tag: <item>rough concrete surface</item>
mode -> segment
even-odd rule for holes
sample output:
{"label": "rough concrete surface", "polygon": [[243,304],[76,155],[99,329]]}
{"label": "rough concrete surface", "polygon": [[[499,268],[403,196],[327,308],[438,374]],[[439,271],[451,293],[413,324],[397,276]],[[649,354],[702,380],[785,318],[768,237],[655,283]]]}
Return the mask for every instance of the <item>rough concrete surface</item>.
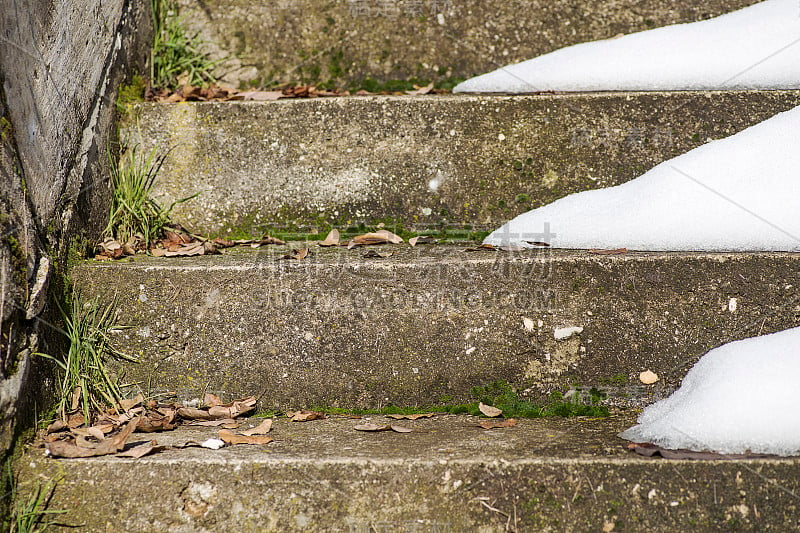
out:
{"label": "rough concrete surface", "polygon": [[155,196],[164,206],[200,191],[200,196],[175,208],[174,218],[196,231],[254,233],[270,228],[390,221],[421,229],[446,226],[493,229],[514,216],[573,192],[619,184],[634,178],[659,163],[714,139],[723,138],[799,104],[800,91],[739,92],[617,93],[524,96],[362,97],[247,103],[146,104],[138,106],[124,133],[132,144],[141,143],[144,149],[171,149],[156,185]]}
{"label": "rough concrete surface", "polygon": [[[619,404],[639,404],[669,394],[700,355],[725,342],[796,326],[800,320],[800,255],[780,253],[715,254],[634,253],[618,256],[598,256],[579,251],[465,252],[463,247],[442,245],[410,247],[404,244],[390,248],[394,255],[385,259],[363,259],[364,249],[312,249],[313,256],[301,262],[278,260],[288,247],[271,247],[262,251],[234,251],[220,257],[141,259],[112,263],[85,262],[74,267],[71,278],[77,289],[118,306],[118,324],[131,326],[113,336],[116,346],[141,358],[141,364],[125,365],[125,380],[156,391],[175,391],[183,398],[199,397],[205,389],[229,396],[258,395],[263,407],[345,406],[422,405],[470,399],[469,388],[504,379],[535,396],[576,384],[602,386]],[[657,373],[662,380],[652,388],[641,385],[637,375],[646,369]],[[556,341],[556,328],[583,327],[582,333]]]}
{"label": "rough concrete surface", "polygon": [[[488,431],[477,428],[475,417],[446,415],[424,420],[391,422],[416,430],[411,433],[365,433],[352,430],[360,422],[391,423],[381,415],[362,420],[337,418],[303,423],[277,420],[270,435],[276,440],[265,446],[234,446],[215,451],[199,448],[172,449],[137,460],[106,458],[59,460],[44,458],[41,449],[31,449],[16,462],[23,492],[44,480],[62,476],[49,508],[69,510],[59,521],[82,526],[80,531],[195,532],[228,531],[455,532],[548,531],[633,531],[790,531],[799,526],[797,458],[780,458],[737,461],[672,461],[635,456],[615,434],[634,422],[631,413],[604,419],[523,419],[513,428]],[[184,428],[156,435],[133,434],[130,443],[152,440],[167,446],[216,437],[216,428]],[[261,421],[253,418],[244,428]]]}
{"label": "rough concrete surface", "polygon": [[48,381],[36,371],[42,360],[30,360],[31,351],[57,353],[64,339],[50,324],[58,320],[58,311],[46,303],[63,287],[62,275],[70,240],[80,232],[94,239],[105,224],[108,210],[107,147],[113,133],[115,88],[133,64],[143,68],[145,52],[138,40],[147,40],[149,16],[141,3],[119,0],[102,2],[80,1],[69,2],[0,0],[0,185],[0,411],[0,456],[12,441],[15,425],[46,404]]}
{"label": "rough concrete surface", "polygon": [[466,78],[580,42],[602,39],[676,23],[702,20],[753,4],[754,0],[712,0],[698,3],[684,0],[619,0],[611,2],[576,0],[282,0],[255,3],[243,0],[181,0],[181,14],[190,26],[209,40],[216,55],[231,58],[217,70],[225,81],[234,84],[284,82],[327,83],[344,88],[370,77],[381,81],[414,77],[439,80],[454,77]]}

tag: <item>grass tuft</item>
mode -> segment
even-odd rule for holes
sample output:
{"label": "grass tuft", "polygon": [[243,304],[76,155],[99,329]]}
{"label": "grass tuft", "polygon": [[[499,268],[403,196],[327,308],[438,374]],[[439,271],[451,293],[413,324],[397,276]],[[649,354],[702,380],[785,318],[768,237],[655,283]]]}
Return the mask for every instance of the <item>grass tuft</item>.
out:
{"label": "grass tuft", "polygon": [[211,60],[202,50],[204,42],[197,33],[192,34],[185,28],[182,20],[177,14],[177,2],[173,0],[150,0],[154,32],[154,38],[151,53],[151,65],[150,80],[151,86],[173,90],[180,85],[179,78],[184,78],[184,82],[194,86],[202,86],[217,81],[213,74],[214,69],[220,61]]}
{"label": "grass tuft", "polygon": [[52,510],[48,508],[55,489],[60,479],[50,479],[44,485],[38,484],[35,490],[26,498],[20,498],[17,489],[17,484],[9,461],[7,473],[7,483],[10,488],[9,496],[12,504],[9,520],[4,524],[4,529],[10,533],[40,533],[52,526],[64,525],[48,520],[51,516],[67,513],[67,510]]}
{"label": "grass tuft", "polygon": [[159,155],[157,146],[147,156],[141,156],[137,146],[133,146],[121,158],[117,164],[109,151],[108,155],[110,164],[113,191],[109,221],[105,231],[105,235],[114,237],[119,243],[130,243],[141,240],[148,248],[161,236],[164,228],[170,221],[170,214],[175,205],[192,199],[199,193],[172,203],[167,209],[163,208],[151,198],[154,183],[168,152]]}
{"label": "grass tuft", "polygon": [[91,411],[117,406],[123,395],[117,381],[109,372],[106,365],[111,359],[133,361],[135,360],[110,345],[109,330],[120,328],[114,326],[113,306],[102,306],[97,300],[86,300],[77,293],[73,293],[71,300],[67,305],[68,312],[61,308],[65,326],[64,332],[70,344],[65,358],[58,358],[44,354],[40,354],[56,362],[62,372],[62,376],[56,409],[59,416],[64,420],[70,412],[82,411],[86,424],[91,425]]}

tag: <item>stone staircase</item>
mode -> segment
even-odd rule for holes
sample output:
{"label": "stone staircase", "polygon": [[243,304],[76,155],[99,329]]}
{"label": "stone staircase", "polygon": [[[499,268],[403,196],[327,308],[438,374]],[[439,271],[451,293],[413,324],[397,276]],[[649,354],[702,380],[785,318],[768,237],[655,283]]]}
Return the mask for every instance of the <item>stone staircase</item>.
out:
{"label": "stone staircase", "polygon": [[[140,104],[131,109],[121,135],[146,149],[171,146],[156,194],[164,204],[202,190],[200,197],[175,208],[175,217],[191,229],[213,235],[274,233],[307,239],[284,246],[226,250],[225,255],[188,258],[139,257],[112,263],[85,261],[71,268],[74,287],[119,308],[117,346],[141,359],[118,370],[151,393],[173,391],[184,401],[212,391],[226,398],[257,394],[261,410],[311,407],[378,408],[388,405],[419,406],[470,401],[470,388],[503,379],[534,400],[576,386],[603,388],[614,411],[609,419],[522,419],[515,428],[487,431],[475,427],[474,417],[450,415],[402,423],[415,433],[359,433],[347,417],[304,423],[277,420],[268,446],[172,449],[136,461],[106,458],[55,461],[32,449],[16,464],[27,482],[63,475],[50,505],[71,510],[66,521],[90,531],[642,531],[793,530],[799,526],[797,460],[673,461],[636,457],[615,434],[634,423],[637,408],[669,394],[703,352],[727,342],[800,324],[800,271],[796,254],[629,253],[615,256],[563,250],[466,251],[476,243],[461,240],[572,192],[626,182],[658,163],[710,140],[727,136],[800,103],[800,91],[706,92],[501,96],[378,96],[268,102]],[[702,8],[679,3],[623,2],[604,7],[580,2],[452,2],[442,13],[356,16],[349,11],[366,2],[302,1],[253,6],[237,2],[185,3],[193,21],[211,20],[202,29],[253,66],[237,70],[240,81],[298,78],[310,82],[462,77],[579,41],[719,14],[753,2],[705,2]],[[445,244],[378,246],[388,257],[365,257],[366,248],[317,248],[328,227],[361,231],[384,227],[400,232],[436,234]],[[156,436],[164,446],[212,437],[216,428],[184,428]],[[312,255],[301,261],[280,259],[290,249],[310,246]],[[637,380],[643,370],[655,371],[662,380],[648,387]],[[275,28],[294,28],[294,46],[287,46]],[[327,65],[315,78],[310,57]],[[436,33],[443,26],[460,40]],[[583,328],[566,337],[560,329]]]}

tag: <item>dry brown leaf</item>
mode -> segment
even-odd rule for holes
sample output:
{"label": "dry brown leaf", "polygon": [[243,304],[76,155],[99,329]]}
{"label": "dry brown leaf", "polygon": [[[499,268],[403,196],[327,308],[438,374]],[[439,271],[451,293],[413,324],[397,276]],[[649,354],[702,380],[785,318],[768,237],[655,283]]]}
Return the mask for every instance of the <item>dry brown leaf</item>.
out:
{"label": "dry brown leaf", "polygon": [[473,247],[466,248],[465,251],[469,252],[480,251],[497,251],[500,249],[490,244],[480,244],[480,245]]}
{"label": "dry brown leaf", "polygon": [[435,416],[435,413],[424,413],[420,414],[410,414],[406,415],[402,414],[393,414],[385,415],[389,418],[400,420],[400,419],[415,420],[423,418],[430,418]]}
{"label": "dry brown leaf", "polygon": [[478,425],[480,427],[484,429],[508,428],[517,425],[517,420],[513,418],[508,419],[500,420],[481,420]]}
{"label": "dry brown leaf", "polygon": [[234,241],[221,238],[217,237],[212,240],[212,243],[219,248],[229,248],[235,246],[235,242]]}
{"label": "dry brown leaf", "polygon": [[86,429],[87,433],[99,441],[103,441],[105,438],[104,430],[97,426],[93,426]]}
{"label": "dry brown leaf", "polygon": [[340,234],[338,230],[334,228],[329,233],[324,240],[319,242],[318,245],[322,247],[338,246],[340,242]]}
{"label": "dry brown leaf", "polygon": [[385,229],[382,229],[378,231],[377,230],[376,234],[384,236],[387,238],[389,243],[394,244],[399,244],[405,241],[401,237]]}
{"label": "dry brown leaf", "polygon": [[58,419],[49,425],[46,429],[47,434],[59,432],[70,428],[64,420]]}
{"label": "dry brown leaf", "polygon": [[275,237],[266,234],[258,241],[258,245],[281,245],[285,244],[285,241]]}
{"label": "dry brown leaf", "polygon": [[372,423],[361,424],[353,427],[356,431],[372,432],[393,431],[399,433],[408,433],[413,432],[413,429],[401,426],[395,425],[380,425]]}
{"label": "dry brown leaf", "polygon": [[204,393],[203,404],[206,406],[211,407],[219,405],[223,405],[224,403],[219,396],[212,393]]}
{"label": "dry brown leaf", "polygon": [[117,457],[124,457],[137,459],[153,453],[156,453],[164,450],[165,446],[158,446],[156,440],[152,440],[152,441],[138,445],[123,451],[116,454]]}
{"label": "dry brown leaf", "polygon": [[375,232],[365,234],[354,237],[350,242],[349,246],[350,248],[362,245],[385,244],[398,244],[404,242],[402,238],[395,234],[385,229],[382,229]]}
{"label": "dry brown leaf", "polygon": [[306,258],[309,254],[309,248],[304,248],[302,249],[293,249],[291,253],[283,255],[280,259],[285,259],[302,260]]}
{"label": "dry brown leaf", "polygon": [[538,241],[524,241],[528,244],[539,247],[549,247],[550,245],[549,243]]}
{"label": "dry brown leaf", "polygon": [[74,440],[75,445],[80,448],[89,449],[96,449],[100,444],[99,442],[91,441],[85,437],[80,435],[77,435]]}
{"label": "dry brown leaf", "polygon": [[219,430],[219,438],[228,444],[234,445],[237,444],[253,444],[260,445],[267,444],[273,441],[274,439],[270,437],[262,435],[260,436],[250,436],[237,434],[225,429]]}
{"label": "dry brown leaf", "polygon": [[[182,407],[177,410],[178,416],[188,420],[212,420],[214,417],[211,416],[207,410],[200,409],[191,407]],[[219,418],[225,418],[224,416]]]}
{"label": "dry brown leaf", "polygon": [[194,256],[204,255],[208,253],[204,242],[196,242],[189,244],[180,246],[173,250],[172,247],[166,251],[162,254],[167,257]]}
{"label": "dry brown leaf", "polygon": [[125,411],[127,411],[141,404],[144,400],[143,396],[139,393],[135,398],[129,399],[124,399],[119,401],[119,407]]}
{"label": "dry brown leaf", "polygon": [[657,374],[649,370],[640,373],[639,378],[642,383],[646,385],[650,385],[656,383],[660,379]]}
{"label": "dry brown leaf", "polygon": [[372,423],[367,423],[354,426],[354,429],[358,431],[373,432],[387,431],[391,430],[391,426],[387,424],[388,425],[379,425]]}
{"label": "dry brown leaf", "polygon": [[316,420],[326,419],[327,417],[325,414],[318,412],[306,410],[301,410],[294,412],[288,412],[287,414],[291,419],[293,421],[298,422],[302,422]]}
{"label": "dry brown leaf", "polygon": [[238,417],[255,409],[256,402],[256,398],[252,396],[247,398],[236,400],[227,404],[213,406],[208,409],[208,413],[212,419],[225,418],[229,419]]}
{"label": "dry brown leaf", "polygon": [[219,419],[215,420],[198,420],[187,424],[193,426],[220,427],[227,429],[236,429],[239,427],[239,423],[232,419]]}
{"label": "dry brown leaf", "polygon": [[124,424],[128,422],[140,414],[144,412],[144,408],[140,406],[129,410],[117,416],[111,415],[106,416],[107,420],[118,425]]}
{"label": "dry brown leaf", "polygon": [[408,240],[409,244],[413,247],[419,244],[432,244],[436,242],[435,238],[431,236],[416,236]]}
{"label": "dry brown leaf", "polygon": [[241,431],[239,433],[246,436],[263,435],[269,433],[272,427],[273,421],[272,419],[265,419],[262,423],[255,427],[247,430]]}
{"label": "dry brown leaf", "polygon": [[82,426],[86,422],[83,413],[71,413],[68,417],[66,422],[69,428],[76,428]]}
{"label": "dry brown leaf", "polygon": [[135,419],[130,422],[118,433],[105,439],[93,448],[83,448],[72,442],[64,441],[51,442],[46,444],[47,453],[54,457],[72,458],[102,456],[116,453],[122,450],[128,437],[134,431],[139,419]]}
{"label": "dry brown leaf", "polygon": [[497,417],[501,415],[503,411],[495,407],[484,404],[481,402],[478,407],[482,414],[488,417]]}
{"label": "dry brown leaf", "polygon": [[429,85],[425,86],[420,86],[413,84],[414,90],[405,91],[405,95],[425,95],[429,93],[433,90],[434,86],[433,81]]}
{"label": "dry brown leaf", "polygon": [[148,416],[140,417],[136,429],[137,432],[149,433],[172,430],[177,426],[174,422],[174,416],[160,416],[155,413],[148,413]]}
{"label": "dry brown leaf", "polygon": [[591,249],[587,251],[591,254],[600,255],[618,255],[625,254],[628,252],[627,248],[619,248],[617,249]]}

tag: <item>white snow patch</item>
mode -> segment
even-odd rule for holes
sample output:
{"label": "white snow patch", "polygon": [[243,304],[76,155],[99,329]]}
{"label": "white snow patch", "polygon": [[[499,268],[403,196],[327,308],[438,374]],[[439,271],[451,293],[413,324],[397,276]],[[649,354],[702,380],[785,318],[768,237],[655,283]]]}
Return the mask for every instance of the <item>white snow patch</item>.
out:
{"label": "white snow patch", "polygon": [[768,0],[738,11],[700,22],[673,25],[611,39],[574,45],[521,63],[510,65],[464,82],[455,87],[454,92],[522,92],[549,91],[658,90],[769,89],[800,88],[800,20],[797,0]]}
{"label": "white snow patch", "polygon": [[574,326],[570,327],[559,328],[554,330],[554,338],[557,340],[562,340],[567,339],[577,334],[583,333],[584,327]]}
{"label": "white snow patch", "polygon": [[619,186],[573,194],[542,207],[520,215],[489,235],[483,242],[499,246],[531,246],[525,241],[544,241],[561,248],[622,248],[656,251],[800,251],[800,152],[796,144],[800,136],[800,106],[722,140],[714,141],[660,164],[638,178]]}
{"label": "white snow patch", "polygon": [[650,442],[669,449],[709,450],[724,453],[743,453],[747,451],[783,455],[795,455],[800,453],[800,419],[796,412],[796,394],[800,372],[800,328],[794,328],[777,333],[733,342],[712,350],[702,357],[685,377],[680,388],[669,397],[646,408],[639,417],[637,425],[621,433],[621,437],[636,442]]}

